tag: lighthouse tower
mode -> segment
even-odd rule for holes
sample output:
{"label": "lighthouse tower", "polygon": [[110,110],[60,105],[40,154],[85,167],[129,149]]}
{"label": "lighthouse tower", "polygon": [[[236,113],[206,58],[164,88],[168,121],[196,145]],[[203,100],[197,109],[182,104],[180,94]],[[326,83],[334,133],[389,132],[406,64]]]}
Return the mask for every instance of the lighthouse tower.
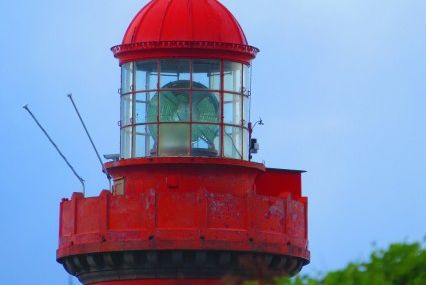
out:
{"label": "lighthouse tower", "polygon": [[251,162],[251,154],[257,150],[253,139],[249,112],[251,72],[251,64],[259,50],[249,45],[242,29],[231,13],[218,0],[152,0],[138,13],[127,29],[122,44],[111,48],[121,67],[121,83],[120,156],[104,165],[114,182],[112,191],[102,191],[98,197],[85,197],[80,193],[74,193],[71,199],[63,199],[60,209],[59,247],[57,251],[57,259],[69,273],[77,277],[83,284],[98,285],[170,285],[177,284],[200,285],[220,285],[224,276],[237,276],[243,279],[261,279],[260,272],[269,276],[297,274],[309,261],[307,234],[307,199],[301,195],[301,171],[268,168],[262,164]]}

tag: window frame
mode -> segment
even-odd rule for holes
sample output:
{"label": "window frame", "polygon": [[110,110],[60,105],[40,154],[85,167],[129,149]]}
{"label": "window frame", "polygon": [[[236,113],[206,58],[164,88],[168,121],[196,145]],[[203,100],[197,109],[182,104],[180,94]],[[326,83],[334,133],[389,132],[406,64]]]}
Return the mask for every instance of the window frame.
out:
{"label": "window frame", "polygon": [[[189,124],[189,153],[181,156],[193,156],[193,129],[194,125],[214,125],[219,127],[219,149],[217,149],[217,157],[236,159],[225,155],[225,133],[227,128],[231,127],[236,128],[240,128],[241,138],[236,144],[240,144],[241,160],[250,160],[243,150],[248,149],[250,137],[249,123],[250,119],[251,97],[251,64],[247,64],[221,59],[199,59],[177,58],[172,60],[176,60],[187,61],[189,65],[189,86],[186,88],[161,88],[161,64],[168,59],[152,59],[144,61],[131,62],[122,65],[122,67],[132,71],[131,75],[125,75],[131,78],[130,87],[128,92],[122,92],[123,85],[120,90],[121,100],[121,106],[124,96],[131,96],[131,112],[128,125],[122,122],[122,106],[120,110],[120,152],[123,157],[122,149],[123,149],[122,133],[131,126],[132,130],[130,158],[147,157],[159,156],[160,134],[160,129],[162,124]],[[171,91],[187,92],[188,96],[188,120],[182,121],[161,121],[160,116],[161,92]],[[218,122],[197,121],[193,119],[193,99],[195,92],[200,92],[203,91],[211,93],[219,99]],[[207,61],[220,66],[219,85],[220,90],[207,88],[207,89],[196,88],[194,82],[194,65],[198,61]],[[155,154],[153,155],[145,150],[145,156],[136,156],[138,147],[136,144],[136,132],[138,127],[145,126],[148,128],[151,125],[156,125],[156,137],[153,137],[154,144],[153,149]],[[150,84],[146,82],[145,86],[150,86],[148,90],[137,89],[137,65],[145,62],[156,62],[156,89],[152,89]],[[147,109],[144,112],[146,117],[141,120],[137,120],[136,115],[137,107],[139,103],[137,99],[143,93],[152,99],[156,96],[157,104],[157,112],[155,121],[148,121]],[[241,122],[225,122],[225,103],[224,99],[227,94],[239,99],[240,111]],[[225,90],[225,64],[241,65],[239,74],[237,73],[240,78],[231,79],[240,83],[239,91],[233,90]],[[121,74],[121,84],[124,84],[123,79],[124,73],[122,69]],[[144,108],[147,108],[149,102],[144,102]]]}

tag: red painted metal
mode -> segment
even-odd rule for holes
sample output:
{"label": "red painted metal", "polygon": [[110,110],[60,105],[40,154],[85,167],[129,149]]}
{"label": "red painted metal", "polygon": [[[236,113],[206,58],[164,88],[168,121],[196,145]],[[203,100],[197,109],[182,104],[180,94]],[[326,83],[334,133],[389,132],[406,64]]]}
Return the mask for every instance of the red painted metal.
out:
{"label": "red painted metal", "polygon": [[159,250],[178,249],[193,250],[197,249],[251,251],[283,254],[308,259],[305,210],[308,202],[300,196],[301,171],[265,170],[263,165],[239,160],[207,158],[144,158],[118,161],[105,165],[114,179],[121,178],[125,180],[125,195],[121,196],[112,194],[108,191],[103,191],[99,197],[85,198],[80,194],[74,194],[71,200],[64,200],[61,204],[60,239],[58,253],[58,258],[90,252],[155,249]]}
{"label": "red painted metal", "polygon": [[193,41],[224,42],[245,45],[247,45],[247,40],[239,24],[232,14],[217,0],[155,0],[146,5],[135,17],[128,28],[123,39],[123,44],[130,44],[140,42],[167,41]]}
{"label": "red painted metal", "polygon": [[230,43],[195,41],[173,41],[171,42],[146,42],[120,45],[112,47],[112,51],[121,64],[134,61],[163,58],[187,58],[191,59],[195,58],[210,59],[221,59],[239,62],[246,64],[249,64],[251,60],[255,58],[260,49],[254,47]]}
{"label": "red painted metal", "polygon": [[258,49],[248,45],[247,40],[241,27],[232,14],[218,0],[153,0],[138,13],[129,26],[126,32],[121,45],[111,48],[121,63],[144,59],[178,57],[193,58],[220,58],[247,63],[256,56]]}
{"label": "red painted metal", "polygon": [[[208,271],[227,264],[241,270],[235,265],[242,262],[238,259],[246,255],[269,258],[268,267],[280,269],[282,274],[295,274],[309,261],[307,215],[307,198],[302,196],[301,185],[301,171],[266,168],[263,164],[234,159],[198,157],[154,157],[150,158],[125,159],[105,164],[107,170],[115,182],[114,191],[105,190],[97,197],[85,197],[80,193],[74,193],[71,199],[63,199],[60,206],[59,247],[57,251],[57,258],[71,274],[79,277],[84,284],[99,285],[217,285],[222,284],[217,272]],[[183,58],[211,58],[236,61],[249,64],[259,50],[248,45],[241,27],[229,11],[216,0],[153,0],[134,18],[124,37],[122,45],[111,48],[121,63],[146,59]],[[186,271],[179,271],[184,262],[183,254],[196,256],[186,263]],[[207,265],[207,271],[188,270],[188,264],[201,267]],[[214,262],[197,258],[211,252]],[[162,255],[169,257],[165,266],[158,261]],[[231,253],[237,259],[232,262]],[[223,79],[221,94],[223,98]]]}

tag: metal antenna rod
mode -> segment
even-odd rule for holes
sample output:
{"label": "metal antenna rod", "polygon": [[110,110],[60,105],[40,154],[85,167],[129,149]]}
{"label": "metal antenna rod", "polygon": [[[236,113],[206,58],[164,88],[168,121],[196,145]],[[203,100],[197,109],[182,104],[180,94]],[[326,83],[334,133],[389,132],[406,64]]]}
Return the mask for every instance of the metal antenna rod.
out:
{"label": "metal antenna rod", "polygon": [[107,171],[103,163],[98,151],[90,134],[86,126],[74,101],[72,97],[72,94],[68,94],[67,96],[70,100],[75,110],[84,129],[88,137],[100,163],[103,171],[108,179],[109,185],[110,191],[112,186],[111,183],[111,177]]}
{"label": "metal antenna rod", "polygon": [[22,107],[28,112],[35,122],[39,127],[62,158],[66,163],[73,173],[75,175],[82,185],[83,193],[85,196],[85,183],[84,179],[79,176],[78,174],[65,156],[61,151],[59,148],[51,138],[47,132],[39,122],[32,112],[30,110],[28,106],[29,105],[26,105]]}

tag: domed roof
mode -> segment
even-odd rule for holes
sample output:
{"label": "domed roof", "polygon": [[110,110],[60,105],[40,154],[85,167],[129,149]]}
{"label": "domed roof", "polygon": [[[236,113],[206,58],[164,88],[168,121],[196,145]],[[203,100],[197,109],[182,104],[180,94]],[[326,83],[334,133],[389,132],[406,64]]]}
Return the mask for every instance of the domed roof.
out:
{"label": "domed roof", "polygon": [[144,7],[136,16],[131,23],[123,39],[123,44],[128,44],[140,42],[161,41],[203,41],[229,43],[247,45],[247,40],[239,24],[229,10],[216,0],[153,0]]}
{"label": "domed roof", "polygon": [[244,32],[238,22],[228,9],[217,0],[152,0],[137,14],[130,24],[126,32],[121,45],[112,48],[115,56],[120,59],[121,63],[133,60],[152,58],[176,56],[207,57],[216,57],[247,62],[254,58],[259,49],[248,45]]}

